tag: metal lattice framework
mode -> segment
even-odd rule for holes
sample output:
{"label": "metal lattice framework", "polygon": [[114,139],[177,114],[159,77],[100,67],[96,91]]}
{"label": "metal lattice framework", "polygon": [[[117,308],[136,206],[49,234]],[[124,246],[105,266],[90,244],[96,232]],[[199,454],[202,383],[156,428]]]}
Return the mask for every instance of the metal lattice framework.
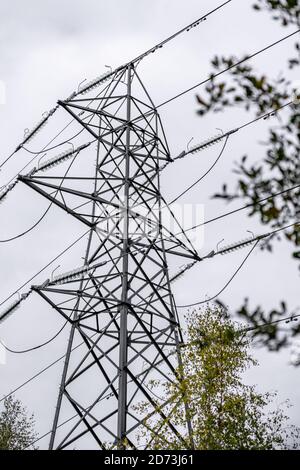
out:
{"label": "metal lattice framework", "polygon": [[[21,172],[39,156],[39,164],[26,175],[19,173],[0,189],[0,203],[20,181],[51,202],[44,214],[28,231],[1,242],[12,241],[30,232],[42,221],[53,204],[87,227],[88,231],[56,257],[26,283],[24,287],[79,241],[86,238],[83,266],[55,276],[40,285],[33,286],[4,310],[0,317],[0,322],[8,318],[34,291],[65,320],[65,325],[49,341],[31,349],[14,352],[23,353],[45,346],[54,340],[68,323],[70,330],[50,440],[49,449],[91,448],[93,442],[96,448],[137,448],[149,446],[148,431],[162,440],[169,438],[159,434],[161,427],[151,427],[157,423],[167,425],[184,449],[193,448],[193,433],[185,400],[180,400],[185,426],[178,427],[170,410],[170,401],[154,393],[150,382],[178,384],[182,393],[180,348],[183,342],[171,284],[199,261],[255,243],[253,247],[230,281],[240,269],[260,240],[289,226],[230,245],[200,258],[161,194],[160,173],[171,162],[225,140],[222,151],[205,176],[220,159],[229,136],[261,119],[275,115],[272,111],[225,133],[219,134],[183,151],[172,160],[157,109],[213,79],[216,75],[208,78],[161,103],[155,107],[136,70],[141,61],[180,35],[190,31],[233,0],[228,0],[125,64],[107,72],[88,83],[83,83],[64,101],[60,101],[30,130],[26,128],[23,140],[1,164],[0,169],[18,152],[24,149],[34,156]],[[73,119],[38,152],[26,149],[27,145],[58,111]],[[170,258],[190,260],[174,275],[169,274]],[[75,123],[77,127],[76,134],[61,143],[52,143]],[[294,35],[296,31],[246,58],[244,62]],[[14,390],[19,389],[47,370],[49,366]],[[56,156],[56,149],[68,144],[68,149]],[[193,187],[194,183],[170,203],[175,201]],[[199,306],[202,302],[177,307]],[[18,292],[14,291],[1,305]],[[240,66],[241,60],[229,68]],[[228,67],[217,74],[226,73]],[[208,221],[217,220],[228,213]]]}
{"label": "metal lattice framework", "polygon": [[[147,384],[152,379],[174,381],[180,359],[179,345],[182,340],[174,302],[170,286],[171,281],[168,270],[168,256],[177,256],[195,260],[197,253],[184,235],[180,237],[163,225],[162,214],[163,199],[160,192],[160,172],[171,159],[160,118],[133,64],[129,64],[114,74],[96,97],[77,96],[59,104],[78,124],[86,140],[78,146],[72,141],[72,149],[41,163],[26,176],[18,177],[21,181],[87,226],[89,231],[83,267],[54,278],[33,289],[60,314],[72,324],[50,442],[50,449],[63,449],[80,443],[86,437],[94,439],[98,447],[105,448],[107,441],[121,448],[128,445],[135,449],[137,433],[149,414],[142,416],[135,411],[135,405],[143,401],[148,403],[151,415],[166,418],[163,401],[159,407]],[[78,415],[67,428],[58,426],[65,415],[64,409],[71,406]],[[70,165],[66,176],[57,175],[58,169],[51,170],[57,164]],[[169,419],[170,429],[181,439],[181,431]],[[85,341],[83,348],[73,351],[78,339]],[[96,153],[96,166],[89,158]],[[51,176],[46,175],[46,170],[52,171]],[[175,226],[177,221],[171,212]],[[110,400],[104,400],[108,393]]]}

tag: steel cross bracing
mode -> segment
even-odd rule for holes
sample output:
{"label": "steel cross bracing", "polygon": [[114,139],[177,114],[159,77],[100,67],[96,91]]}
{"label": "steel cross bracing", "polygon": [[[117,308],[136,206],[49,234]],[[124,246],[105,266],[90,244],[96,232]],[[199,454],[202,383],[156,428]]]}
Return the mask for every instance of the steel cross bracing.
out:
{"label": "steel cross bracing", "polygon": [[[96,446],[105,449],[109,443],[121,448],[137,446],[137,436],[148,415],[168,418],[168,405],[162,401],[158,409],[156,399],[147,385],[150,380],[173,381],[178,374],[179,346],[182,340],[178,319],[172,295],[168,270],[168,258],[176,256],[197,260],[197,253],[182,231],[182,236],[174,235],[181,228],[177,225],[175,230],[163,225],[162,208],[164,204],[160,191],[160,170],[170,159],[170,153],[159,116],[133,64],[129,64],[126,69],[115,73],[109,83],[92,101],[90,96],[59,103],[75,119],[82,131],[81,142],[72,142],[71,168],[66,177],[63,169],[67,155],[57,158],[57,167],[53,169],[55,158],[50,159],[49,165],[44,160],[26,176],[20,176],[19,180],[90,228],[84,259],[85,268],[79,275],[54,278],[33,288],[52,308],[70,322],[71,327],[50,442],[50,449],[85,448],[94,440]],[[192,446],[181,435],[191,435],[190,424],[187,419],[187,431],[179,430],[170,418],[169,426],[186,447]],[[68,427],[58,428],[70,407],[79,415]],[[147,410],[143,415],[134,408],[141,402],[148,402]],[[79,340],[84,341],[85,349],[71,351]],[[178,352],[177,356],[168,353],[176,347]],[[111,396],[109,401],[101,399],[109,392]]]}

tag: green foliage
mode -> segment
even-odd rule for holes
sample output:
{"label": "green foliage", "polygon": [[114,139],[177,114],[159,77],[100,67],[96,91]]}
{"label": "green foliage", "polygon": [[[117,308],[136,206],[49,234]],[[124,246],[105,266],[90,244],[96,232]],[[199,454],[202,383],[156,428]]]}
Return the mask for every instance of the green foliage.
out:
{"label": "green foliage", "polygon": [[27,416],[27,412],[19,400],[15,399],[11,396],[10,396],[4,400],[4,408],[0,415],[0,450],[23,450],[28,448],[33,449],[34,447],[30,445],[37,437],[34,431],[34,420],[33,416]]}
{"label": "green foliage", "polygon": [[[284,76],[272,77],[258,71],[247,63],[232,69],[225,75],[226,79],[214,79],[206,87],[204,96],[197,96],[198,114],[202,116],[223,111],[230,107],[239,107],[252,112],[257,116],[268,113],[273,114],[272,125],[269,129],[267,137],[262,144],[262,153],[256,156],[257,163],[250,163],[247,155],[242,156],[239,162],[235,164],[233,171],[236,175],[236,185],[229,189],[226,183],[214,197],[226,201],[241,200],[246,204],[252,205],[247,214],[251,217],[259,217],[261,223],[272,229],[293,223],[300,219],[300,188],[258,204],[258,200],[265,198],[269,195],[294,187],[300,183],[300,97],[295,95],[292,83]],[[300,29],[300,4],[298,0],[257,0],[252,8],[261,13],[271,14],[271,18],[284,27],[295,26]],[[274,351],[291,344],[287,337],[292,338],[300,333],[299,328],[294,326],[288,335],[282,335],[279,327],[265,328],[259,331],[262,337],[260,344],[264,344]],[[298,262],[300,258],[300,227],[296,226],[288,231],[273,235],[259,246],[272,252],[275,241],[283,239],[290,241],[292,258]],[[267,316],[259,306],[253,313],[249,310],[247,301],[239,311],[253,326],[258,318],[266,323],[273,319],[276,311],[280,315],[275,308]],[[242,59],[234,56],[226,57],[215,56],[211,62],[212,76]],[[296,56],[288,59],[287,68],[292,68],[300,65],[300,44],[296,41],[295,46]],[[291,100],[295,103],[281,112],[275,113],[279,108]]]}
{"label": "green foliage", "polygon": [[[175,383],[164,383],[154,381],[148,384],[156,401],[157,410],[163,410],[166,418],[159,419],[152,417],[145,421],[146,430],[139,436],[142,441],[147,440],[149,449],[183,449],[192,448],[192,440],[197,450],[232,450],[277,449],[296,448],[299,442],[299,430],[292,426],[287,426],[288,418],[283,407],[278,407],[269,412],[270,405],[277,396],[273,393],[258,393],[254,386],[243,383],[243,374],[251,366],[257,364],[249,352],[249,340],[228,317],[222,308],[216,307],[213,311],[208,307],[202,311],[193,311],[187,317],[186,345],[183,349],[182,357],[183,365],[178,371],[179,380]],[[183,441],[171,430],[170,423],[174,424],[183,436]],[[186,424],[186,415],[189,416],[193,431],[190,437]],[[143,402],[137,409],[144,412],[150,406]]]}

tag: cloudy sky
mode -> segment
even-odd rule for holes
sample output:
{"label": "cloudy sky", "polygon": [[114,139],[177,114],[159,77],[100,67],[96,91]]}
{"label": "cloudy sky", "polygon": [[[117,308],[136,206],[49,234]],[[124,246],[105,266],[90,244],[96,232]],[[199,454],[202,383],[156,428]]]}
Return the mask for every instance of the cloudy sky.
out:
{"label": "cloudy sky", "polygon": [[[1,96],[0,113],[1,134],[0,147],[0,161],[4,160],[22,139],[25,128],[31,128],[57,101],[69,95],[85,79],[92,79],[106,70],[105,65],[115,67],[124,63],[218,5],[221,1],[139,0],[116,1],[90,0],[83,2],[48,0],[41,2],[12,0],[0,4],[0,90]],[[176,39],[158,52],[146,58],[139,66],[139,72],[154,102],[158,104],[207,77],[210,69],[209,61],[216,54],[243,54],[253,52],[288,34],[266,14],[252,12],[250,0],[242,2],[234,1],[198,27]],[[0,303],[5,298],[82,232],[80,225],[53,208],[36,230],[12,243],[0,244]],[[279,243],[273,255],[257,250],[239,275],[221,297],[233,312],[248,295],[253,305],[262,304],[266,309],[276,306],[281,299],[287,299],[291,309],[297,307],[299,278],[296,264],[291,261],[289,245]],[[217,133],[216,129],[229,130],[251,119],[251,115],[237,109],[203,119],[197,116],[195,94],[192,92],[162,108],[161,115],[171,151],[175,155],[184,149],[191,137],[196,143]],[[225,211],[225,206],[220,201],[211,201],[210,196],[225,182],[233,185],[232,164],[247,152],[253,162],[263,158],[263,150],[259,143],[265,136],[270,122],[263,121],[230,138],[223,157],[215,170],[198,186],[181,200],[184,204],[202,204],[206,217],[210,218]],[[289,352],[278,354],[254,351],[261,364],[247,375],[247,380],[258,385],[260,390],[279,390],[279,402],[289,398],[294,406],[289,410],[293,423],[300,425],[300,372],[289,365]],[[1,327],[0,337],[12,348],[23,349],[47,340],[61,324],[61,320],[51,313],[40,300],[34,299]],[[189,303],[211,297],[223,287],[245,255],[240,252],[199,265],[174,287],[178,303]],[[65,351],[67,336],[67,330],[57,340],[46,348],[26,355],[7,355],[5,365],[0,365],[0,394],[6,394]],[[21,184],[1,206],[0,240],[23,232],[36,221],[46,208],[47,203]],[[50,429],[61,371],[61,363],[16,394],[36,416],[38,432],[42,434]],[[162,190],[167,200],[171,199],[211,165],[219,149],[213,148],[171,166],[162,177]],[[258,234],[267,230],[256,220],[240,214],[224,221],[209,225],[203,234],[203,246],[198,246],[201,253],[211,251],[222,238],[228,243],[245,238],[249,229]],[[293,40],[289,40],[251,61],[260,71],[277,77],[281,71],[286,74],[286,59],[292,50]],[[0,172],[0,186],[4,185],[29,159],[18,154]],[[37,279],[41,282],[50,275],[54,266]],[[47,439],[41,441],[41,449],[47,446]],[[64,263],[72,263],[72,258],[66,258]],[[295,70],[292,80],[299,79]]]}

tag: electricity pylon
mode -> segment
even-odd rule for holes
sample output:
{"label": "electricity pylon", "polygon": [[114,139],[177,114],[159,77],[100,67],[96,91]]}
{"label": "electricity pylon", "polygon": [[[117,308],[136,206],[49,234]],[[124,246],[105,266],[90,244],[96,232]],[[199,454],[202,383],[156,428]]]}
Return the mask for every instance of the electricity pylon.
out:
{"label": "electricity pylon", "polygon": [[[93,438],[97,447],[106,448],[108,442],[120,448],[137,446],[137,434],[140,428],[146,425],[149,416],[167,419],[170,428],[187,448],[190,444],[180,435],[188,433],[179,430],[168,415],[166,403],[157,400],[149,387],[149,380],[174,381],[177,374],[182,336],[170,285],[172,281],[168,268],[168,258],[173,256],[196,260],[197,253],[182,232],[182,237],[164,225],[162,215],[165,202],[160,192],[160,172],[172,160],[159,115],[133,64],[129,64],[118,70],[96,96],[90,97],[80,93],[58,104],[71,115],[78,127],[81,141],[79,146],[75,138],[71,143],[72,149],[47,161],[41,160],[38,167],[20,180],[88,227],[87,244],[83,266],[75,271],[53,277],[42,285],[33,287],[35,291],[72,325],[70,333],[50,442],[49,449],[62,449],[88,445]],[[65,176],[57,176],[57,169],[50,169],[60,163],[70,165]],[[59,426],[72,408],[77,416],[66,425]],[[144,414],[136,410],[136,404],[147,402]],[[53,176],[45,176],[45,170],[53,171]],[[92,164],[91,159],[96,153],[96,165]],[[173,229],[177,223],[173,213]],[[192,432],[187,418],[187,430]],[[90,93],[92,86],[84,88]]]}

